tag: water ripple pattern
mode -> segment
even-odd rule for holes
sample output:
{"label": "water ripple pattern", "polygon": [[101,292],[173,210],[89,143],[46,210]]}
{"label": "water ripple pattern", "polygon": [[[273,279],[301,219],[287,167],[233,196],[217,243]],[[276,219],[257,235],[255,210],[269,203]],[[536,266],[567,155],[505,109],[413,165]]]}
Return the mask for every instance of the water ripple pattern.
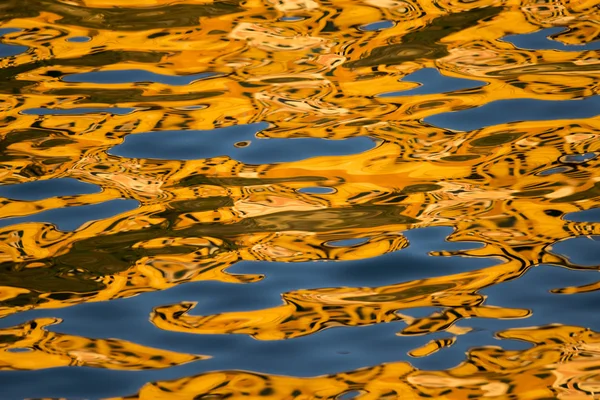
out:
{"label": "water ripple pattern", "polygon": [[600,325],[596,310],[600,297],[600,8],[594,0],[2,0],[0,12],[0,398],[137,399],[582,399],[600,396]]}

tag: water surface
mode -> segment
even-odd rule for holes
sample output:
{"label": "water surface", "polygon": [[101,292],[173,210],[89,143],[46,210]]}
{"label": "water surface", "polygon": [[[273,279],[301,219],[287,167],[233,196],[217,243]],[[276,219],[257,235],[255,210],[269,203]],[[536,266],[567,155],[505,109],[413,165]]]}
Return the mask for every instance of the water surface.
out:
{"label": "water surface", "polygon": [[594,1],[316,0],[242,1],[150,0],[4,0],[0,10],[0,398],[133,399],[339,399],[596,398],[600,392],[600,326],[596,313],[600,290],[600,141],[598,4]]}

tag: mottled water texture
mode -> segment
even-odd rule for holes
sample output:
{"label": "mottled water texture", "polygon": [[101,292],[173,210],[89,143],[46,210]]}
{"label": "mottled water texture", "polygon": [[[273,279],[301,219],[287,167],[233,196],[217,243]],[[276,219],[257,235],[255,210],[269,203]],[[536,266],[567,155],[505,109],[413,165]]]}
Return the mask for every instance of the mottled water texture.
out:
{"label": "mottled water texture", "polygon": [[600,385],[600,323],[596,312],[600,290],[600,129],[598,1],[469,0],[262,0],[253,2],[178,0],[4,0],[0,8],[0,399],[363,399],[596,399]]}

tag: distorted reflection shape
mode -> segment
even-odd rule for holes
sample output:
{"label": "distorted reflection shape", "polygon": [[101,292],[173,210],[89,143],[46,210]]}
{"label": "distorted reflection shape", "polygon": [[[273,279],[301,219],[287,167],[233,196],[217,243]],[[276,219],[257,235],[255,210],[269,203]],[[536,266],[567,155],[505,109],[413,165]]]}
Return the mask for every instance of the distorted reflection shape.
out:
{"label": "distorted reflection shape", "polygon": [[[517,47],[522,49],[541,50],[577,51],[591,51],[600,50],[600,41],[590,43],[572,44],[571,45],[560,42],[560,33],[565,32],[564,27],[554,27],[540,30],[536,32],[526,34],[514,35],[509,35],[502,38],[502,40],[511,43]],[[558,36],[558,38],[552,36]]]}
{"label": "distorted reflection shape", "polygon": [[564,255],[573,263],[579,265],[600,268],[600,260],[599,256],[600,252],[600,236],[585,236],[572,238],[557,243],[552,246],[552,251],[559,254]]}
{"label": "distorted reflection shape", "polygon": [[526,121],[580,118],[591,118],[600,114],[600,96],[593,96],[589,98],[565,101],[552,101],[525,99],[503,100],[490,103],[480,107],[447,113],[437,114],[424,119],[425,122],[444,128],[467,131],[479,129],[496,124],[509,123],[515,121]]}
{"label": "distorted reflection shape", "polygon": [[91,40],[91,38],[86,36],[76,36],[74,37],[68,38],[67,41],[77,43],[83,43],[87,42]]}
{"label": "distorted reflection shape", "polygon": [[75,230],[88,221],[100,220],[106,218],[137,208],[139,202],[129,199],[115,199],[100,204],[88,205],[73,207],[52,209],[28,216],[23,217],[5,218],[0,221],[0,227],[4,227],[12,225],[34,222],[50,223],[55,225],[59,229],[65,231]]}
{"label": "distorted reflection shape", "polygon": [[600,207],[594,208],[588,210],[580,211],[568,214],[564,217],[566,220],[580,222],[591,222],[600,223]]}
{"label": "distorted reflection shape", "polygon": [[[253,164],[262,164],[295,161],[313,157],[354,154],[363,152],[375,146],[375,142],[371,138],[365,137],[356,137],[343,140],[332,140],[312,138],[288,138],[284,139],[257,137],[257,133],[268,127],[267,123],[262,122],[249,125],[242,125],[216,129],[209,131],[160,131],[143,133],[126,137],[124,143],[117,146],[110,150],[111,154],[133,158],[190,160],[224,156],[228,156],[236,160]],[[249,143],[245,146],[235,145],[241,142]]]}
{"label": "distorted reflection shape", "polygon": [[337,191],[333,188],[327,187],[304,187],[306,188],[302,188],[298,189],[298,192],[312,194],[331,194],[336,192]]}
{"label": "distorted reflection shape", "polygon": [[564,163],[583,163],[592,160],[598,156],[598,154],[593,152],[589,153],[568,155],[562,156],[560,160]]}
{"label": "distorted reflection shape", "polygon": [[[23,53],[29,49],[25,46],[5,44],[3,39],[0,39],[0,58],[14,56]],[[21,29],[13,28],[0,28],[0,38],[8,34],[15,32],[19,32]]]}
{"label": "distorted reflection shape", "polygon": [[58,196],[72,196],[76,195],[96,193],[100,191],[99,187],[71,178],[57,178],[59,179],[41,180],[9,185],[0,185],[0,197],[4,197],[12,199],[25,200],[38,200]]}
{"label": "distorted reflection shape", "polygon": [[392,21],[386,20],[382,21],[380,21],[361,26],[362,27],[358,28],[364,31],[377,31],[391,28],[396,24]]}

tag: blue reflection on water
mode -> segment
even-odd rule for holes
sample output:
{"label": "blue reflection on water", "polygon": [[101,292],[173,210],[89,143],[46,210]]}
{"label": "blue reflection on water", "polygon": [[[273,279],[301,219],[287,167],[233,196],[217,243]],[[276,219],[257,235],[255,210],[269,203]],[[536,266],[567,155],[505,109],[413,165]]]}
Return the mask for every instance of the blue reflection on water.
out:
{"label": "blue reflection on water", "polygon": [[[28,47],[19,45],[11,45],[2,43],[0,38],[0,58],[8,57],[17,55],[23,53],[27,51]],[[1,37],[7,34],[21,31],[21,29],[13,28],[0,28],[0,37]]]}
{"label": "blue reflection on water", "polygon": [[565,28],[561,27],[553,27],[526,34],[508,35],[502,38],[503,41],[511,43],[517,47],[522,49],[539,50],[581,51],[584,50],[600,50],[600,39],[592,42],[579,45],[568,45],[556,40],[550,39],[549,36],[565,31]]}
{"label": "blue reflection on water", "polygon": [[598,208],[593,208],[588,210],[571,213],[566,214],[564,218],[565,220],[579,222],[600,222],[600,207]]}
{"label": "blue reflection on water", "polygon": [[579,236],[560,241],[552,246],[552,252],[558,254],[565,256],[572,262],[578,265],[585,266],[600,266],[600,236]]}
{"label": "blue reflection on water", "polygon": [[59,196],[67,196],[96,193],[101,190],[98,186],[87,183],[71,178],[60,178],[56,179],[35,181],[11,185],[0,185],[0,197],[3,197],[18,200],[29,200],[27,201],[38,200]]}
{"label": "blue reflection on water", "polygon": [[60,230],[67,231],[75,230],[83,224],[89,221],[104,219],[137,208],[138,204],[137,200],[127,199],[115,199],[109,201],[97,204],[77,206],[63,208],[53,209],[22,217],[4,218],[0,220],[0,227],[29,222],[34,222],[51,223],[57,226]]}
{"label": "blue reflection on water", "polygon": [[559,101],[535,100],[529,99],[500,100],[475,108],[453,112],[437,114],[423,119],[428,123],[439,127],[467,131],[478,129],[488,126],[511,122],[528,120],[533,121],[582,118],[589,118],[600,114],[600,96],[592,96],[582,99]]}
{"label": "blue reflection on water", "polygon": [[72,37],[67,39],[68,42],[83,43],[88,42],[92,39],[90,37],[86,36],[78,36],[76,37]]}
{"label": "blue reflection on water", "polygon": [[391,28],[395,26],[395,22],[388,20],[382,20],[384,21],[380,21],[364,25],[359,28],[360,30],[365,31],[378,31]]}
{"label": "blue reflection on water", "polygon": [[[370,149],[375,146],[375,142],[368,137],[354,137],[343,140],[331,140],[315,138],[288,138],[284,139],[274,138],[256,138],[256,133],[268,127],[268,123],[263,122],[202,131],[156,131],[127,136],[124,142],[109,151],[112,155],[134,158],[190,160],[226,156],[245,163],[258,164],[297,161],[312,157],[323,156],[356,154]],[[240,148],[233,145],[240,142],[249,142],[248,146]]]}
{"label": "blue reflection on water", "polygon": [[333,188],[327,187],[307,187],[299,189],[298,188],[298,192],[310,194],[331,194],[336,192],[337,191]]}

